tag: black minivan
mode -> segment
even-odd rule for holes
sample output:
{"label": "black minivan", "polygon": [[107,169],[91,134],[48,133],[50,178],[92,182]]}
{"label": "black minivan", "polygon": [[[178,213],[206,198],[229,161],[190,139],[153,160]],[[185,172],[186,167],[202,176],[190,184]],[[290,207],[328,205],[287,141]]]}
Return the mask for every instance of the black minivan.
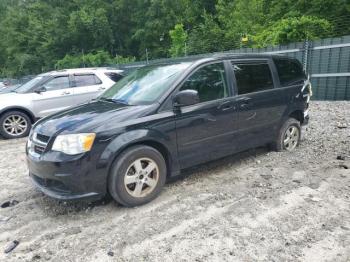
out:
{"label": "black minivan", "polygon": [[126,206],[135,206],[147,203],[159,194],[167,178],[178,175],[182,169],[258,146],[269,145],[278,150],[294,150],[300,141],[301,125],[307,124],[311,86],[299,62],[292,58],[270,55],[236,55],[224,54],[206,58],[183,61],[170,64],[154,64],[143,67],[131,73],[113,86],[97,99],[74,108],[46,117],[35,124],[29,137],[26,150],[30,176],[34,184],[47,195],[60,200],[86,199],[95,200],[109,194],[119,203]]}

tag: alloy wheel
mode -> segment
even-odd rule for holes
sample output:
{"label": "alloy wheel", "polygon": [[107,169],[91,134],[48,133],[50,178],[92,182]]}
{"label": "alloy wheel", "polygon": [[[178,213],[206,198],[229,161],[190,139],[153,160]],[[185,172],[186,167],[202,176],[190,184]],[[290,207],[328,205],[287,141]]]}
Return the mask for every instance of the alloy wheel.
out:
{"label": "alloy wheel", "polygon": [[298,128],[294,126],[289,126],[285,133],[283,143],[285,149],[289,151],[291,151],[295,149],[298,144],[299,140],[300,133]]}
{"label": "alloy wheel", "polygon": [[12,136],[18,136],[22,135],[26,132],[28,127],[28,123],[26,119],[23,116],[19,115],[10,115],[4,120],[3,124],[3,128],[7,134],[8,134]]}
{"label": "alloy wheel", "polygon": [[124,184],[127,192],[132,196],[138,198],[144,197],[150,194],[155,188],[158,182],[159,178],[159,168],[155,161],[151,159],[147,158],[139,158],[132,163],[128,168],[124,177]]}

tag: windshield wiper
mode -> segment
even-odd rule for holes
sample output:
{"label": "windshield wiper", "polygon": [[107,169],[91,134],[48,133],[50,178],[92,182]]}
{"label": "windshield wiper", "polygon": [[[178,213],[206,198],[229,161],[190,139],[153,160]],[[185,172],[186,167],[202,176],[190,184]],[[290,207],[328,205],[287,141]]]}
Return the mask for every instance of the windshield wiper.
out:
{"label": "windshield wiper", "polygon": [[102,97],[101,99],[100,97],[101,100],[109,102],[122,104],[125,105],[130,105],[124,100],[109,98]]}
{"label": "windshield wiper", "polygon": [[114,102],[119,103],[125,105],[130,105],[127,101],[120,99],[113,99]]}

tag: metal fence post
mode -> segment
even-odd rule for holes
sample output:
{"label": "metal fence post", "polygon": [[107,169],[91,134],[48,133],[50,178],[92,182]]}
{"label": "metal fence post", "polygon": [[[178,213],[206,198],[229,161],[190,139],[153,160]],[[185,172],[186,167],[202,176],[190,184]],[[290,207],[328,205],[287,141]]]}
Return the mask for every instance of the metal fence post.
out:
{"label": "metal fence post", "polygon": [[302,59],[303,63],[303,68],[306,73],[308,73],[308,59],[310,47],[310,43],[308,39],[307,38],[304,42],[304,50]]}

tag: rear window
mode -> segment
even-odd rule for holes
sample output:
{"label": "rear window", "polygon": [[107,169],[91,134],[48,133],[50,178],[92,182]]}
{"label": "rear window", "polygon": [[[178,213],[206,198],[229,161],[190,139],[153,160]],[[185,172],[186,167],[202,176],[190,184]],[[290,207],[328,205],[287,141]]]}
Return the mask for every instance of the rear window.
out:
{"label": "rear window", "polygon": [[266,62],[258,62],[254,63],[233,63],[234,70],[236,81],[238,92],[239,95],[266,90],[274,88],[273,83],[271,72],[269,66]]}
{"label": "rear window", "polygon": [[116,82],[118,82],[123,76],[117,73],[109,72],[105,73],[105,75],[113,81]]}
{"label": "rear window", "polygon": [[288,59],[274,59],[275,64],[277,69],[280,80],[280,82],[282,86],[286,86],[296,84],[301,81],[305,79],[305,75],[303,71],[302,67],[300,63],[296,61]]}
{"label": "rear window", "polygon": [[100,84],[102,83],[100,79],[94,74],[83,74],[81,75],[74,75],[75,81],[75,85],[76,87],[87,86],[95,85]]}

